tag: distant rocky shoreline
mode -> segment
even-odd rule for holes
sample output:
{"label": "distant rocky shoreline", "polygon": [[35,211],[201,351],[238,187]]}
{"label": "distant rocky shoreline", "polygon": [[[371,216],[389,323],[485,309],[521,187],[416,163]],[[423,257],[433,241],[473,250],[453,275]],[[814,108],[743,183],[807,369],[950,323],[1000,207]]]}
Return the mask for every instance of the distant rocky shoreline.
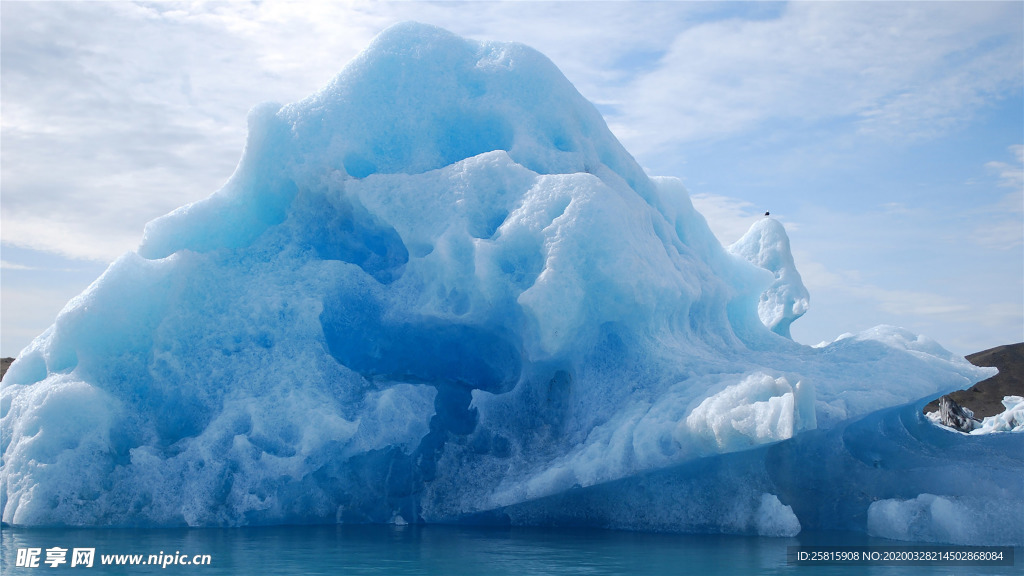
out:
{"label": "distant rocky shoreline", "polygon": [[[1001,402],[1005,396],[1024,396],[1024,342],[999,346],[969,355],[965,358],[976,366],[995,367],[999,369],[999,374],[980,382],[968,389],[953,392],[947,395],[957,404],[970,409],[976,418],[980,419],[1002,413],[1005,408]],[[938,397],[923,408],[924,413],[939,411]]]}
{"label": "distant rocky shoreline", "polygon": [[[947,395],[958,405],[969,408],[978,419],[1000,414],[1005,409],[1001,402],[1004,397],[1012,395],[1024,396],[1024,342],[999,346],[969,355],[965,358],[976,366],[995,367],[999,369],[999,374],[977,383],[969,389],[953,392]],[[14,358],[0,358],[0,380],[5,375]],[[924,413],[938,411],[940,398],[937,398],[923,408]]]}

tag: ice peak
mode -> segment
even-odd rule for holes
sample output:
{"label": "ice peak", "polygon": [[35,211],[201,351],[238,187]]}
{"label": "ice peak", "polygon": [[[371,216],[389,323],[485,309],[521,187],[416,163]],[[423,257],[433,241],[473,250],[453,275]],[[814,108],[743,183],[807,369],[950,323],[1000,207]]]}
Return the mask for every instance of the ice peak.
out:
{"label": "ice peak", "polygon": [[758,306],[758,314],[764,324],[777,334],[790,338],[790,325],[807,311],[809,304],[809,294],[798,272],[791,252],[789,239],[783,224],[767,215],[756,221],[746,234],[729,247],[730,252],[743,258],[756,265],[773,273],[775,280],[762,294]]}
{"label": "ice peak", "polygon": [[336,152],[333,160],[341,164],[349,175],[359,178],[375,173],[418,173],[439,168],[482,153],[503,149],[519,164],[541,174],[590,172],[604,179],[607,168],[633,185],[646,179],[640,167],[611,134],[597,110],[585,99],[546,56],[520,43],[471,41],[430,25],[408,22],[387,28],[322,91],[281,111],[304,141],[328,142]]}
{"label": "ice peak", "polygon": [[[658,203],[652,182],[607,127],[597,109],[583,97],[548,58],[524,44],[467,40],[437,27],[411,22],[388,27],[323,89],[305,99],[283,107],[268,103],[255,107],[249,116],[249,133],[243,157],[233,177],[215,197],[189,206],[149,224],[139,253],[147,258],[162,258],[182,249],[205,251],[244,244],[284,218],[297,189],[322,186],[325,180],[349,180],[389,174],[423,174],[488,152],[505,151],[512,161],[538,174],[591,174],[611,185],[623,181],[649,203]],[[232,215],[229,225],[212,213],[226,210]]]}

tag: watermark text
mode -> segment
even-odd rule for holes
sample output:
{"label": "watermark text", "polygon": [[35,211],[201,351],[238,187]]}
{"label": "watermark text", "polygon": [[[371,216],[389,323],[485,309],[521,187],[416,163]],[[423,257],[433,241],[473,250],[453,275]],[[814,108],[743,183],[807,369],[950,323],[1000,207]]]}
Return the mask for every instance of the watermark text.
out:
{"label": "watermark text", "polygon": [[203,566],[212,564],[212,557],[208,554],[184,554],[179,551],[168,553],[161,551],[157,554],[97,554],[95,548],[66,548],[56,546],[49,548],[17,548],[15,567],[38,568],[65,566],[90,568],[97,564],[104,566],[158,566],[165,568],[172,566]]}

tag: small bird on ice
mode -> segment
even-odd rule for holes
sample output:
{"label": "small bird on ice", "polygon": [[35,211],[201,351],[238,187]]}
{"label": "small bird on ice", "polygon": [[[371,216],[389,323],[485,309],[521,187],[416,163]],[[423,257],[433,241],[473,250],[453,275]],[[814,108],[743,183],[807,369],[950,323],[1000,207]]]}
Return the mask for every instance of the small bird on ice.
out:
{"label": "small bird on ice", "polygon": [[767,210],[764,215],[766,217],[768,217],[770,214],[769,210],[768,212]]}

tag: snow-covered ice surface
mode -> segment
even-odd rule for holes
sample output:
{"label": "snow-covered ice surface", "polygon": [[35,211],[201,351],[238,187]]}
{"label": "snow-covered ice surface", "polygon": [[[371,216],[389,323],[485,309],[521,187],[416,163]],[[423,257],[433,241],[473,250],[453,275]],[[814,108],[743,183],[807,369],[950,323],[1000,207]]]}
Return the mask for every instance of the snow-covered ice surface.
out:
{"label": "snow-covered ice surface", "polygon": [[[386,30],[325,89],[293,105],[260,104],[250,113],[248,142],[236,172],[220,192],[149,223],[138,251],[123,255],[20,355],[5,377],[0,407],[3,461],[0,496],[3,522],[24,525],[240,525],[265,523],[516,521],[500,510],[569,498],[580,491],[662,475],[717,467],[690,497],[634,513],[666,518],[658,529],[731,531],[783,535],[823,523],[818,505],[843,505],[842,526],[867,530],[868,491],[828,465],[829,449],[870,451],[882,430],[849,423],[879,409],[966,387],[994,372],[971,365],[928,339],[885,325],[814,349],[772,332],[758,316],[763,294],[783,310],[775,329],[799,315],[800,284],[780,224],[762,220],[759,267],[721,247],[677,179],[649,178],[615,139],[597,112],[543,55],[518,44],[472,42],[424,25],[404,24]],[[939,487],[910,474],[906,490],[873,490],[883,498],[965,495],[979,484],[967,472],[984,453],[967,450]],[[807,446],[807,437],[832,442],[810,455],[782,462],[773,455]],[[832,482],[796,491],[770,474]],[[1003,487],[1002,497],[1020,507],[1020,485]],[[894,456],[893,466],[922,456],[909,448]],[[616,526],[642,528],[653,524],[625,517]],[[607,492],[608,506],[625,506],[629,500]],[[972,440],[1003,447],[992,435]],[[1003,474],[991,466],[972,475]]]}

